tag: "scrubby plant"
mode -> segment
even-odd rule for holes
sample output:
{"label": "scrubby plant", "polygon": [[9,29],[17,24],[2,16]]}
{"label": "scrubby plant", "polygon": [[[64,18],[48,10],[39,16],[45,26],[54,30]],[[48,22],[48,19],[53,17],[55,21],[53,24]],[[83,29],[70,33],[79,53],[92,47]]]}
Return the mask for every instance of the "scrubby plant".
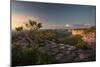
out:
{"label": "scrubby plant", "polygon": [[76,45],[77,44],[80,39],[81,41],[81,36],[66,36],[68,37],[64,37],[57,39],[57,42],[60,43],[72,45]]}
{"label": "scrubby plant", "polygon": [[85,42],[81,40],[80,39],[76,45],[77,48],[82,49],[84,50],[91,49],[91,46],[89,45]]}
{"label": "scrubby plant", "polygon": [[17,32],[21,32],[23,29],[23,27],[16,27],[15,29]]}
{"label": "scrubby plant", "polygon": [[28,48],[24,48],[20,47],[17,45],[18,46],[14,45],[12,51],[12,66],[17,66],[30,65],[43,64],[55,63],[54,62],[54,58],[46,53],[44,53],[38,50],[38,48],[32,48],[34,47]]}
{"label": "scrubby plant", "polygon": [[29,22],[24,25],[30,30],[33,31],[35,31],[41,28],[42,27],[42,23],[38,23],[37,21],[29,20]]}

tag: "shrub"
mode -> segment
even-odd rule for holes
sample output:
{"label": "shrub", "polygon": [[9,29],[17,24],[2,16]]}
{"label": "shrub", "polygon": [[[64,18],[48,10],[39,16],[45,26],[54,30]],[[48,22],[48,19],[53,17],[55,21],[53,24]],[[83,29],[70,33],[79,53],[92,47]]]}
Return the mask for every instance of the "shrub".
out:
{"label": "shrub", "polygon": [[[24,48],[20,50],[18,49],[20,48],[15,47],[17,48],[13,48],[12,51],[13,51],[12,54],[12,66],[17,66],[30,65],[43,64],[47,64],[55,62],[54,61],[53,57],[49,55],[46,53],[44,53],[38,50],[38,48],[34,49],[35,48]],[[16,49],[17,49],[17,50],[16,51]]]}
{"label": "shrub", "polygon": [[65,37],[59,38],[57,42],[60,43],[72,45],[75,45],[79,42],[77,41],[82,39],[81,38],[76,36],[67,36],[69,37]]}
{"label": "shrub", "polygon": [[90,45],[89,45],[85,42],[81,40],[80,39],[76,45],[76,47],[84,50],[91,49]]}
{"label": "shrub", "polygon": [[12,58],[12,65],[16,65],[20,64],[21,55],[22,53],[21,54],[22,48],[22,46],[18,44],[13,44],[12,47],[12,56],[11,54]]}

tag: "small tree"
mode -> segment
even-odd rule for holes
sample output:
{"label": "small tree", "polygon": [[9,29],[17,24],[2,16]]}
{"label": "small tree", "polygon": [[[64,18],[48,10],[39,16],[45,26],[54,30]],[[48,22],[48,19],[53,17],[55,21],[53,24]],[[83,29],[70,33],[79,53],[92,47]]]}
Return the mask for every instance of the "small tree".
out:
{"label": "small tree", "polygon": [[21,32],[23,29],[23,27],[18,27],[14,29],[18,32]]}
{"label": "small tree", "polygon": [[30,21],[24,25],[29,29],[29,32],[26,34],[25,35],[32,45],[34,45],[35,48],[36,47],[38,46],[34,44],[36,43],[33,42],[34,39],[34,41],[38,41],[38,39],[35,35],[36,31],[40,29],[42,27],[42,23],[38,23],[37,21],[28,20]]}
{"label": "small tree", "polygon": [[76,45],[77,48],[82,49],[84,50],[91,49],[91,46],[89,45],[85,42],[81,40],[80,39]]}
{"label": "small tree", "polygon": [[39,23],[35,21],[29,20],[29,23],[26,23],[26,26],[29,30],[34,31],[35,31],[41,28],[42,27],[42,23]]}

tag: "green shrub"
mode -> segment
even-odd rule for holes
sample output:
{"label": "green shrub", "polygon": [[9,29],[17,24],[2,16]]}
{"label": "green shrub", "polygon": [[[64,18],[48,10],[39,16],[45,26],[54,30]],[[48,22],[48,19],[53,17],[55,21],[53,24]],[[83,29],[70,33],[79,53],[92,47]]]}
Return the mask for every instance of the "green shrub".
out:
{"label": "green shrub", "polygon": [[[12,64],[13,66],[17,66],[21,65],[20,66],[26,65],[30,65],[43,64],[47,64],[55,62],[54,61],[53,57],[49,55],[46,53],[44,53],[38,50],[38,47],[37,49],[31,48],[24,48],[20,50],[18,50],[20,49],[16,47],[12,49],[13,53],[12,51]],[[17,49],[17,50],[16,51],[16,49]]]}
{"label": "green shrub", "polygon": [[35,64],[47,64],[54,63],[54,58],[46,53],[39,52],[38,55],[38,62]]}
{"label": "green shrub", "polygon": [[81,40],[80,39],[76,45],[77,48],[85,50],[90,49],[91,49],[90,45],[89,45],[85,42]]}
{"label": "green shrub", "polygon": [[20,62],[22,51],[21,53],[22,49],[22,46],[18,44],[13,44],[12,47],[12,56],[11,54],[12,58],[12,65],[16,65],[21,63]]}
{"label": "green shrub", "polygon": [[72,45],[75,45],[79,42],[77,41],[82,39],[81,38],[77,36],[67,36],[69,37],[64,37],[57,39],[57,42],[60,43]]}

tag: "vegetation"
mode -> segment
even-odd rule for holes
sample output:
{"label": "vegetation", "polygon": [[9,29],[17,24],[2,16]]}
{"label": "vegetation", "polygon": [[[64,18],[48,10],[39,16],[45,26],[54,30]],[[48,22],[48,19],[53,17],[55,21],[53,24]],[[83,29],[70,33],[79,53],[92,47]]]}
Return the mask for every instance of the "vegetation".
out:
{"label": "vegetation", "polygon": [[17,32],[21,32],[23,29],[23,27],[17,27],[16,30]]}
{"label": "vegetation", "polygon": [[94,26],[90,27],[90,28],[85,30],[85,34],[87,34],[91,32],[96,32],[96,28],[97,27]]}
{"label": "vegetation", "polygon": [[81,40],[79,40],[79,41],[75,46],[80,49],[87,50],[87,49],[91,49],[90,45],[89,45],[85,42]]}
{"label": "vegetation", "polygon": [[[45,52],[45,53],[42,52],[38,50],[39,46],[38,44],[41,44],[39,43],[43,40],[42,38],[41,40],[42,36],[46,36],[44,35],[41,36],[39,31],[38,33],[38,29],[42,27],[42,24],[40,23],[35,22],[37,21],[33,21],[29,20],[29,23],[26,24],[26,26],[29,30],[28,33],[22,32],[20,38],[23,34],[24,35],[31,45],[31,47],[27,47],[25,48],[19,43],[14,42],[16,43],[13,42],[12,49],[12,66],[17,66],[22,65],[20,66],[24,65],[39,64],[45,64],[54,63],[54,61],[53,57],[52,57]],[[23,27],[18,27],[17,26],[16,31],[19,32],[23,31]],[[48,33],[45,35],[50,37],[45,37],[43,38],[48,38],[53,36],[48,32]],[[16,41],[17,40],[13,37],[15,40],[12,41]],[[51,36],[49,36],[50,34]]]}
{"label": "vegetation", "polygon": [[35,31],[41,28],[42,27],[42,23],[39,23],[35,21],[29,20],[29,23],[26,23],[26,27],[31,31]]}
{"label": "vegetation", "polygon": [[59,38],[58,39],[58,43],[60,43],[72,45],[76,45],[77,44],[80,39],[81,41],[81,36],[77,35],[75,36],[70,36]]}
{"label": "vegetation", "polygon": [[[85,42],[82,40],[82,36],[78,35],[74,35],[76,36],[70,34],[70,33],[63,36],[55,31],[50,30],[46,30],[42,31],[38,29],[42,28],[42,23],[39,23],[35,21],[29,20],[29,22],[24,25],[27,27],[28,31],[25,31],[25,33],[23,29],[23,27],[17,27],[16,30],[17,32],[21,32],[19,35],[13,36],[12,39],[13,43],[12,41],[12,65],[14,66],[25,65],[29,65],[44,64],[55,63],[55,58],[53,57],[49,54],[45,52],[40,51],[39,48],[44,46],[45,44],[43,43],[47,40],[57,43],[68,44],[68,45],[72,45],[79,49],[88,50],[86,49],[91,49],[91,46],[90,46]],[[24,48],[23,45],[20,43],[21,39],[25,42],[25,38],[28,43],[29,41],[29,45],[27,46],[24,45]],[[86,32],[95,31],[93,26],[92,28],[91,26],[91,28],[86,30]],[[24,32],[22,32],[21,31],[23,31]]]}
{"label": "vegetation", "polygon": [[54,62],[53,58],[46,53],[44,53],[42,52],[37,49],[31,48],[23,48],[19,45],[14,45],[12,49],[12,66],[17,66],[21,65],[19,66],[25,65],[29,65],[36,64],[34,65],[39,64],[45,64],[54,63]]}

